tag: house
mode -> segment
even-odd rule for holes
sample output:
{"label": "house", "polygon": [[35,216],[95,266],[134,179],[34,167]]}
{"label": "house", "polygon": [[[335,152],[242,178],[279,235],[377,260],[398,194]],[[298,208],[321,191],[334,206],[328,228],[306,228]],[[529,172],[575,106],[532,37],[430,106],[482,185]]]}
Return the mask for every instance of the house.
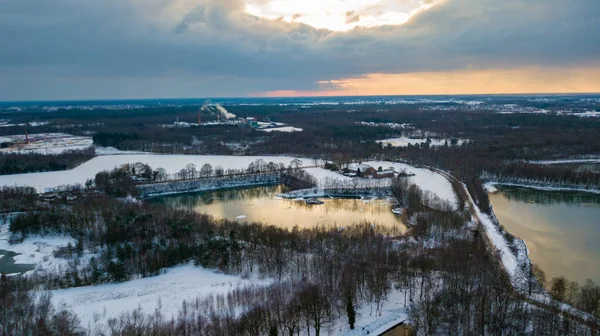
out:
{"label": "house", "polygon": [[359,164],[352,164],[348,166],[347,171],[348,172],[354,174],[359,177],[367,177],[365,178],[373,177],[377,174],[377,170],[371,166],[363,163]]}
{"label": "house", "polygon": [[375,168],[371,167],[361,170],[357,171],[357,176],[365,178],[375,178],[377,175],[377,171]]}
{"label": "house", "polygon": [[406,325],[406,321],[402,321],[402,322],[385,331],[380,335],[383,336],[410,336],[415,334],[412,329],[407,323]]}

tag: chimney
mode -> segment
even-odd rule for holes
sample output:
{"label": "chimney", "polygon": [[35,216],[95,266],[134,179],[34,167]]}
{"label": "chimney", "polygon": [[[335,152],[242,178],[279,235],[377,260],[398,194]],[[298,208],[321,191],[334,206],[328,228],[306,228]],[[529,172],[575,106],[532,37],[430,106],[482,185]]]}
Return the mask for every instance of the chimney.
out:
{"label": "chimney", "polygon": [[29,142],[27,128],[25,128],[25,136],[26,144],[29,144]]}
{"label": "chimney", "polygon": [[199,112],[197,115],[198,121],[198,125],[202,124],[201,123],[201,116]]}

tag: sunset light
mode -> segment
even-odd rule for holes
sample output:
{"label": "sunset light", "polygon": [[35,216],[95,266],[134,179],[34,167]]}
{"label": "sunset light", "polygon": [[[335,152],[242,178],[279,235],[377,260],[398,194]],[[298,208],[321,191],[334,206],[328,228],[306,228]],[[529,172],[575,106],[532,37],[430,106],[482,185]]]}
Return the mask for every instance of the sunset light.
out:
{"label": "sunset light", "polygon": [[346,31],[358,27],[373,27],[387,25],[399,25],[404,23],[412,16],[421,11],[429,8],[433,5],[431,1],[414,0],[396,1],[368,0],[363,1],[355,0],[325,0],[321,1],[287,0],[274,0],[270,1],[250,0],[246,3],[246,12],[255,16],[270,19],[280,19],[287,22],[294,22],[303,23],[319,29],[326,29],[334,31]]}

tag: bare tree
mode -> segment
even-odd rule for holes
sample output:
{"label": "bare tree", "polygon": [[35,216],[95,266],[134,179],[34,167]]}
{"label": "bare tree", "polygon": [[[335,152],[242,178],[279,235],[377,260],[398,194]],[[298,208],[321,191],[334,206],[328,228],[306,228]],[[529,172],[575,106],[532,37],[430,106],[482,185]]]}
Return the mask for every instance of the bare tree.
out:
{"label": "bare tree", "polygon": [[213,173],[213,169],[211,165],[207,163],[203,165],[200,171],[200,175],[203,177],[210,177]]}
{"label": "bare tree", "polygon": [[301,167],[302,167],[303,163],[302,160],[295,158],[297,159],[293,159],[290,164],[291,164],[292,167],[297,169]]}
{"label": "bare tree", "polygon": [[322,328],[327,318],[331,316],[332,312],[332,308],[330,300],[323,292],[319,286],[310,284],[299,292],[299,297],[300,307],[308,328],[311,324],[315,331],[315,335],[319,336]]}
{"label": "bare tree", "polygon": [[188,178],[194,178],[197,176],[197,172],[196,165],[192,163],[190,163],[186,165],[185,170],[186,168]]}

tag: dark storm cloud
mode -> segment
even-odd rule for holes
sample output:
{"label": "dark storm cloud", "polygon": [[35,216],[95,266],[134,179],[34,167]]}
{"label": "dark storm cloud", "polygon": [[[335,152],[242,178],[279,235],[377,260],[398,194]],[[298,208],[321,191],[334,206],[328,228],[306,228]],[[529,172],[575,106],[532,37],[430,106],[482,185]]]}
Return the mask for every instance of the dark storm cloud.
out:
{"label": "dark storm cloud", "polygon": [[600,7],[595,0],[447,0],[415,16],[405,25],[355,29],[349,32],[318,30],[303,24],[264,20],[245,14],[243,1],[193,0],[115,0],[93,1],[67,0],[0,0],[0,99],[112,96],[169,96],[238,95],[267,90],[300,90],[313,89],[317,80],[341,78],[376,72],[391,73],[456,70],[469,66],[481,69],[534,66],[561,67],[574,65],[596,66],[600,55]]}

